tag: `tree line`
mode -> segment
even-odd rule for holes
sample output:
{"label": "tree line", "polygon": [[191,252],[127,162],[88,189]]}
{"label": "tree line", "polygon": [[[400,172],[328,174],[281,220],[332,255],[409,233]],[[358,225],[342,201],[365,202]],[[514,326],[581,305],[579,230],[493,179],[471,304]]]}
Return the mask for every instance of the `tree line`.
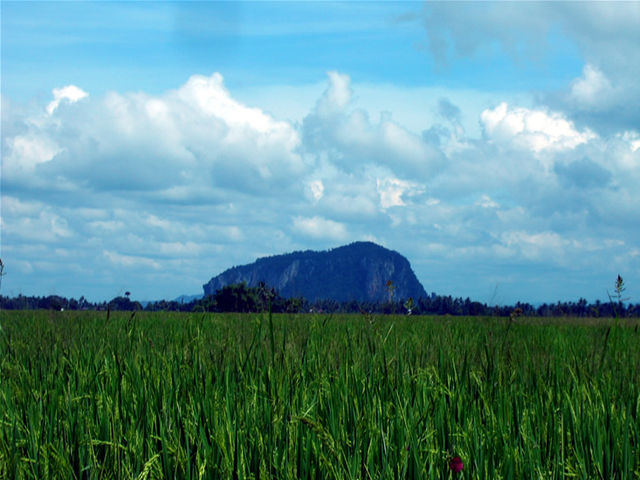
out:
{"label": "tree line", "polygon": [[519,301],[514,305],[497,306],[456,297],[432,294],[416,299],[401,299],[383,302],[376,302],[321,300],[310,302],[303,298],[284,298],[274,289],[262,283],[256,287],[250,287],[243,283],[223,287],[214,294],[203,298],[186,302],[162,300],[143,304],[130,299],[129,292],[105,302],[91,302],[82,297],[75,299],[53,295],[40,297],[19,295],[15,297],[0,296],[0,308],[7,310],[41,309],[64,310],[180,311],[185,312],[254,312],[271,311],[276,313],[369,313],[420,315],[492,316],[511,316],[515,311],[519,315],[545,317],[640,317],[640,304],[627,303],[618,296],[604,302],[597,300],[591,303],[582,298],[577,301],[546,303],[536,306]]}

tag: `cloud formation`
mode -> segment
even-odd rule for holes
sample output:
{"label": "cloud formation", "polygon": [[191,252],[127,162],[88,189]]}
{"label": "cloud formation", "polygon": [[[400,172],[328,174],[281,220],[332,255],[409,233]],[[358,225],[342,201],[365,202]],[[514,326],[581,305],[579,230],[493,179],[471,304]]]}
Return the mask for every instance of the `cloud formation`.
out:
{"label": "cloud formation", "polygon": [[[224,86],[220,74],[209,76],[193,76],[180,88],[157,97],[139,93],[123,94],[112,92],[101,98],[75,104],[88,95],[76,86],[53,90],[54,100],[47,107],[46,114],[32,116],[24,126],[24,132],[8,139],[4,167],[12,174],[6,179],[9,186],[16,182],[33,185],[39,181],[45,184],[55,174],[59,184],[78,189],[84,185],[96,190],[152,191],[156,193],[176,193],[180,186],[188,186],[192,193],[198,189],[224,188],[231,185],[260,190],[277,185],[281,187],[292,184],[291,179],[303,173],[306,167],[297,150],[300,144],[298,133],[288,123],[277,121],[257,108],[249,108],[234,100]],[[62,111],[56,107],[64,98],[74,104]]]}
{"label": "cloud formation", "polygon": [[48,104],[47,108],[47,112],[51,115],[57,109],[61,102],[66,101],[70,103],[74,103],[88,96],[88,94],[78,87],[73,85],[69,85],[58,89],[53,89],[53,93],[54,99]]}
{"label": "cloud formation", "polygon": [[470,4],[461,9],[456,3],[434,2],[425,5],[422,19],[425,29],[429,51],[438,64],[446,69],[456,58],[497,60],[501,53],[506,53],[515,63],[532,65],[533,69],[552,71],[560,66],[546,65],[555,51],[554,45],[562,39],[578,51],[584,61],[583,73],[560,90],[539,92],[542,102],[552,108],[566,111],[575,120],[588,125],[594,131],[609,134],[627,128],[636,128],[640,121],[640,111],[637,100],[640,96],[640,83],[636,81],[640,74],[640,38],[637,33],[640,29],[640,9],[637,2],[547,2],[527,3],[484,2],[480,4]]}
{"label": "cloud formation", "polygon": [[583,70],[583,75],[572,82],[570,89],[570,97],[582,108],[595,108],[609,102],[613,93],[611,83],[602,71],[590,64],[586,64]]}
{"label": "cloud formation", "polygon": [[489,138],[496,141],[511,144],[518,148],[529,150],[537,153],[548,150],[561,151],[574,149],[578,146],[596,138],[595,134],[587,129],[581,132],[577,131],[573,123],[560,114],[554,112],[550,113],[542,110],[533,110],[520,107],[510,108],[508,104],[503,102],[493,109],[488,109],[482,112],[481,119],[484,131]]}
{"label": "cloud formation", "polygon": [[[50,101],[35,107],[11,108],[4,114],[2,222],[3,255],[14,269],[13,277],[38,286],[39,292],[103,298],[139,287],[143,299],[199,292],[206,279],[233,265],[249,262],[260,256],[307,248],[326,248],[361,239],[373,240],[406,254],[429,291],[462,294],[455,285],[507,285],[510,299],[540,300],[526,297],[534,272],[559,271],[578,282],[617,270],[625,274],[640,265],[639,229],[640,132],[631,127],[607,135],[575,122],[568,111],[502,102],[486,107],[477,118],[482,135],[469,136],[459,123],[465,109],[440,96],[433,98],[433,110],[449,125],[426,124],[421,135],[382,112],[376,119],[356,102],[358,88],[345,73],[328,72],[324,91],[300,123],[282,120],[234,98],[219,73],[192,76],[180,87],[160,94],[110,92],[102,96],[89,95],[78,87],[54,90]],[[586,66],[581,79],[568,86],[580,102],[595,101],[611,84],[600,70]],[[536,290],[549,298],[562,298],[562,282],[549,280],[548,291]],[[490,300],[478,290],[466,290],[481,302]],[[55,291],[58,281],[66,290]]]}
{"label": "cloud formation", "polygon": [[302,126],[303,145],[309,153],[328,159],[336,166],[350,173],[360,171],[364,165],[383,165],[395,170],[402,171],[404,175],[419,175],[424,178],[433,173],[440,167],[442,160],[440,153],[420,137],[392,120],[389,115],[381,114],[379,121],[372,121],[364,109],[350,108],[351,89],[349,76],[329,71],[329,85],[317,103],[313,111],[304,118]]}
{"label": "cloud formation", "polygon": [[345,241],[348,237],[347,230],[344,224],[331,220],[316,216],[310,218],[300,217],[293,218],[293,226],[295,231],[297,231],[303,235],[321,239],[328,239],[338,241]]}

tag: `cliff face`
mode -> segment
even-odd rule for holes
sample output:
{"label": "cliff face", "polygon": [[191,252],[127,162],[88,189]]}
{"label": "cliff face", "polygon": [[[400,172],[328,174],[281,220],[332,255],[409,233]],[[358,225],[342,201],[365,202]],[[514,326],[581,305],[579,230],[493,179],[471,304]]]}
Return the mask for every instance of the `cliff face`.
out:
{"label": "cliff face", "polygon": [[213,278],[203,286],[205,295],[213,294],[224,286],[237,283],[246,282],[249,287],[256,287],[261,281],[275,289],[284,297],[303,297],[311,301],[322,299],[331,299],[339,301],[355,300],[360,301],[383,302],[389,300],[389,290],[386,282],[391,281],[394,287],[393,299],[417,298],[426,296],[426,292],[414,274],[407,259],[398,253],[384,248],[371,242],[356,242],[349,245],[322,252],[312,251],[297,252],[262,258],[251,264],[231,268]]}

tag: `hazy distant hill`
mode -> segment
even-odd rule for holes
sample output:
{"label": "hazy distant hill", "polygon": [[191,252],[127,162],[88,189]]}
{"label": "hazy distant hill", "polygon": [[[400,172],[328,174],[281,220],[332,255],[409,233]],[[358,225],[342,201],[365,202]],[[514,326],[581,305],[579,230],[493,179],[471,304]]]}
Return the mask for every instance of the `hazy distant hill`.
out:
{"label": "hazy distant hill", "polygon": [[203,294],[190,295],[183,294],[173,300],[180,303],[188,303],[193,301],[202,299],[203,298]]}
{"label": "hazy distant hill", "polygon": [[331,299],[339,301],[355,300],[360,301],[383,302],[389,299],[388,280],[394,285],[393,299],[401,299],[425,297],[426,293],[423,287],[417,279],[407,259],[395,251],[389,250],[371,242],[356,242],[349,245],[340,247],[327,251],[304,251],[262,258],[251,264],[230,268],[203,285],[205,295],[213,294],[224,286],[237,283],[246,282],[249,287],[256,287],[261,281],[274,288],[284,297],[303,297],[311,301],[322,299]]}

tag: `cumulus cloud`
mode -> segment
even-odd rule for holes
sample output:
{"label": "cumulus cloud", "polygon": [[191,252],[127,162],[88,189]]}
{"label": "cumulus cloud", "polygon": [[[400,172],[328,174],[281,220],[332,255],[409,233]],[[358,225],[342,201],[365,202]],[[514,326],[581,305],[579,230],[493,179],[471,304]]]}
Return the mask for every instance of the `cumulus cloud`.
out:
{"label": "cumulus cloud", "polygon": [[316,216],[310,218],[300,217],[293,218],[293,225],[294,231],[301,233],[303,235],[320,239],[328,239],[342,241],[348,238],[347,230],[344,224],[320,217]]}
{"label": "cumulus cloud", "polygon": [[485,194],[484,193],[481,197],[475,204],[483,208],[498,208],[500,205],[492,199],[489,195]]}
{"label": "cumulus cloud", "polygon": [[634,152],[640,150],[640,134],[636,131],[626,131],[621,134],[617,136],[627,143],[631,151]]}
{"label": "cumulus cloud", "polygon": [[69,85],[61,88],[57,88],[52,91],[54,98],[47,106],[47,112],[51,115],[57,109],[61,102],[65,102],[74,103],[88,96],[88,93],[76,86],[72,85]]}
{"label": "cumulus cloud", "polygon": [[407,175],[418,176],[424,178],[441,168],[443,159],[439,151],[421,137],[393,121],[389,115],[381,114],[378,122],[372,121],[365,110],[355,108],[351,110],[349,101],[351,94],[350,80],[348,76],[329,72],[329,85],[311,113],[304,118],[302,126],[303,143],[306,150],[329,160],[348,173],[361,169],[365,164],[384,164]]}
{"label": "cumulus cloud", "polygon": [[566,261],[565,249],[571,245],[571,242],[555,232],[551,231],[546,231],[534,233],[530,233],[526,231],[507,231],[500,234],[500,239],[503,245],[514,254],[522,254],[526,259],[533,260],[540,260],[543,258],[549,259],[553,262],[562,262]]}
{"label": "cumulus cloud", "polygon": [[[25,123],[26,132],[8,140],[5,166],[10,174],[6,180],[10,182],[18,180],[10,173],[22,171],[32,176],[21,180],[33,183],[53,175],[77,185],[89,185],[96,189],[151,190],[160,191],[185,185],[221,186],[250,190],[260,190],[276,184],[296,188],[291,179],[306,171],[305,163],[297,152],[300,142],[298,134],[290,124],[276,120],[257,108],[250,108],[233,99],[225,87],[219,73],[207,77],[195,75],[177,90],[168,92],[161,96],[152,96],[141,93],[123,94],[112,92],[101,98],[77,103],[85,94],[75,86],[54,91],[54,100],[49,106],[51,120]],[[56,108],[61,100],[75,101],[64,111]]]}
{"label": "cumulus cloud", "polygon": [[46,134],[40,135],[34,131],[26,134],[7,139],[8,153],[4,158],[3,167],[7,169],[8,174],[32,173],[36,166],[46,162],[51,161],[60,150],[60,148],[55,141]]}
{"label": "cumulus cloud", "polygon": [[7,220],[3,217],[3,236],[29,242],[48,242],[55,244],[73,236],[73,232],[69,225],[67,219],[57,214],[50,207],[42,206],[42,210],[37,213],[34,212],[30,215],[23,215],[17,218],[10,214]]}
{"label": "cumulus cloud", "polygon": [[384,178],[376,180],[377,190],[380,196],[380,204],[383,210],[393,207],[406,205],[403,195],[407,193],[411,194],[412,193],[420,190],[416,185],[410,182],[394,178]]}
{"label": "cumulus cloud", "polygon": [[425,5],[423,17],[429,50],[438,64],[447,66],[454,57],[477,58],[494,58],[506,52],[516,63],[530,65],[541,70],[553,68],[551,63],[544,65],[557,51],[556,42],[565,43],[578,51],[585,62],[582,74],[564,88],[551,92],[539,92],[544,103],[565,111],[573,118],[590,125],[593,130],[610,134],[620,129],[631,128],[640,122],[638,103],[640,96],[639,70],[640,60],[640,9],[637,2],[484,2],[476,4],[467,4],[462,8],[454,2],[430,2]]}
{"label": "cumulus cloud", "polygon": [[634,80],[638,72],[634,72],[634,79],[622,77],[615,72],[605,71],[591,64],[586,64],[580,77],[576,78],[570,85],[567,91],[552,92],[542,97],[546,102],[556,108],[562,108],[578,121],[591,126],[595,130],[604,134],[610,134],[623,130],[636,127],[640,120],[640,85]]}
{"label": "cumulus cloud", "polygon": [[371,171],[365,168],[356,172],[346,173],[336,168],[317,171],[321,175],[323,186],[322,197],[314,201],[314,211],[331,218],[343,222],[355,222],[370,221],[380,214],[378,195],[376,188],[376,178],[377,172]]}
{"label": "cumulus cloud", "polygon": [[493,109],[488,109],[482,112],[481,119],[484,131],[488,138],[497,142],[511,144],[518,148],[527,149],[537,153],[547,150],[559,151],[572,149],[597,137],[592,131],[586,129],[581,132],[577,130],[572,122],[568,120],[560,113],[517,107],[511,107],[504,102]]}
{"label": "cumulus cloud", "polygon": [[[226,255],[226,260],[216,256],[222,248],[237,242],[255,243],[255,250],[271,252],[292,243],[277,228],[305,202],[303,176],[312,175],[309,161],[300,155],[300,136],[295,126],[236,100],[225,87],[221,75],[192,76],[182,87],[159,94],[109,92],[102,96],[87,96],[78,87],[53,90],[53,100],[40,110],[12,108],[3,112],[3,225],[4,255],[28,265],[34,274],[51,262],[59,264],[62,272],[71,268],[84,270],[85,280],[72,287],[68,279],[65,284],[88,297],[123,278],[153,287],[175,289],[175,278],[182,276],[185,291],[199,291],[203,267],[208,273],[228,267],[227,261],[251,260],[241,252]],[[55,243],[62,251],[52,256],[46,252]],[[202,259],[212,259],[205,268]],[[322,193],[315,185],[315,195]],[[89,286],[86,277],[94,280]]]}
{"label": "cumulus cloud", "polygon": [[332,114],[338,113],[350,103],[352,95],[351,80],[349,76],[335,71],[331,71],[327,73],[329,84],[318,102],[316,107],[320,115],[324,116],[328,116]]}
{"label": "cumulus cloud", "polygon": [[[428,290],[462,295],[456,284],[504,282],[503,268],[512,268],[511,290],[526,295],[526,279],[538,268],[582,269],[633,268],[639,265],[636,223],[639,225],[640,135],[635,127],[600,136],[562,112],[545,107],[526,108],[505,101],[475,115],[483,133],[474,137],[455,127],[468,112],[441,94],[434,95],[430,108],[447,126],[425,123],[422,136],[386,113],[368,112],[358,104],[358,89],[346,74],[334,72],[327,75],[326,88],[300,124],[283,121],[234,97],[219,74],[192,77],[176,89],[159,94],[113,92],[62,103],[49,114],[43,106],[17,114],[14,107],[3,114],[3,177],[2,217],[3,255],[26,280],[47,271],[48,289],[74,271],[68,294],[104,297],[145,284],[150,298],[199,292],[204,281],[228,267],[252,261],[259,256],[307,248],[327,248],[358,239],[373,239],[407,255]],[[585,99],[590,95],[586,85],[574,87]],[[585,70],[583,77],[594,85],[593,73]]]}
{"label": "cumulus cloud", "polygon": [[590,64],[586,64],[584,68],[582,77],[575,79],[572,83],[570,89],[570,94],[573,100],[578,103],[581,107],[585,108],[608,102],[612,88],[611,84],[602,71]]}
{"label": "cumulus cloud", "polygon": [[320,180],[314,180],[309,183],[309,191],[313,200],[317,202],[319,200],[323,197],[324,193],[324,183]]}
{"label": "cumulus cloud", "polygon": [[[283,149],[291,151],[297,147],[299,141],[297,136],[288,123],[275,120],[258,108],[250,108],[233,99],[223,83],[222,75],[215,73],[208,77],[197,75],[192,76],[187,83],[169,97],[179,99],[187,106],[190,112],[198,112],[200,117],[218,119],[224,122],[225,126],[226,141],[230,143],[246,141],[246,137],[250,135],[257,141],[259,147],[266,147],[275,143],[281,143]],[[151,118],[162,119],[168,117],[169,111],[166,105],[159,101],[149,101],[146,106]]]}

